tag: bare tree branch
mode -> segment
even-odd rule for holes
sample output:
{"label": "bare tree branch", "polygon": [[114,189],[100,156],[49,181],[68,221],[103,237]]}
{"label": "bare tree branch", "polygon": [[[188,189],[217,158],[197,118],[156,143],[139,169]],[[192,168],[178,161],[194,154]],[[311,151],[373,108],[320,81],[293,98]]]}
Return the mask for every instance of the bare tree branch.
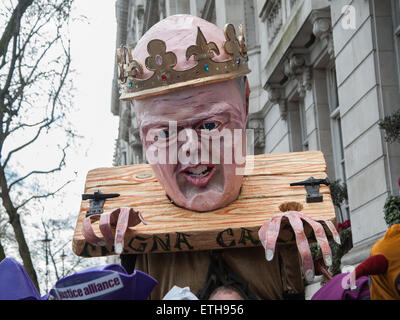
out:
{"label": "bare tree branch", "polygon": [[7,25],[0,40],[0,57],[5,55],[11,38],[19,33],[21,19],[27,8],[32,4],[33,0],[20,0],[17,6],[14,10],[10,19],[9,20]]}
{"label": "bare tree branch", "polygon": [[66,151],[65,150],[70,146],[68,145],[62,149],[63,156],[62,157],[57,167],[54,168],[49,170],[45,171],[34,170],[30,172],[24,176],[21,177],[9,184],[8,188],[9,190],[10,191],[13,186],[24,180],[32,175],[41,174],[48,174],[56,172],[61,170],[65,163],[66,153]]}
{"label": "bare tree branch", "polygon": [[83,260],[82,257],[77,257],[75,264],[74,264],[64,273],[67,275],[71,273],[82,261]]}
{"label": "bare tree branch", "polygon": [[38,199],[47,198],[51,196],[53,196],[63,189],[64,187],[73,181],[74,180],[69,180],[56,190],[51,192],[48,192],[44,194],[38,195],[34,195],[29,198],[25,200],[19,205],[17,205],[15,209],[17,210],[23,207],[28,203],[33,200]]}
{"label": "bare tree branch", "polygon": [[[67,134],[61,157],[53,168],[46,169],[30,168],[27,173],[20,173],[14,162],[16,153],[47,137],[43,133],[50,134],[52,129],[59,130],[65,124],[66,106],[70,101],[71,95],[69,87],[73,85],[69,81],[71,60],[70,55],[70,43],[65,30],[68,24],[73,0],[14,0],[11,4],[0,4],[3,16],[8,20],[0,35],[0,190],[1,204],[7,214],[18,244],[18,249],[25,268],[35,284],[39,288],[35,270],[20,218],[21,213],[29,211],[29,205],[36,200],[54,196],[73,180],[67,181],[53,191],[38,191],[26,184],[29,178],[35,177],[39,178],[59,171],[65,166],[66,152],[72,135]],[[64,127],[66,132],[71,131],[68,127]],[[17,138],[19,145],[12,140]]]}
{"label": "bare tree branch", "polygon": [[[53,254],[51,250],[51,246],[49,243],[47,250],[48,248],[48,253],[52,261],[53,266],[56,276],[57,280],[60,279],[58,272],[58,270],[56,262]],[[43,219],[42,220],[42,225],[44,229],[45,234],[47,235],[48,233],[48,229]]]}
{"label": "bare tree branch", "polygon": [[5,255],[5,251],[3,246],[0,240],[0,262],[6,257]]}

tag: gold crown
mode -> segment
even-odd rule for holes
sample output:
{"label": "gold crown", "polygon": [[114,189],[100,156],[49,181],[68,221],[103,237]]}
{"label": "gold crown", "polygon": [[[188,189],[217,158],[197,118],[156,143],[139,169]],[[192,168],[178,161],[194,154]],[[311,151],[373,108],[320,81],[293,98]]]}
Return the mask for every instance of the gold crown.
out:
{"label": "gold crown", "polygon": [[177,63],[177,57],[172,51],[166,52],[166,45],[164,41],[157,39],[151,40],[146,47],[149,54],[145,61],[145,67],[155,73],[147,79],[141,79],[136,76],[143,75],[143,67],[139,62],[133,59],[130,46],[122,46],[117,51],[117,56],[119,75],[119,80],[121,88],[121,100],[131,100],[140,99],[173,91],[185,87],[193,87],[233,79],[245,74],[249,73],[247,50],[243,33],[242,25],[239,26],[240,33],[239,38],[236,36],[235,27],[231,24],[227,24],[224,29],[225,39],[223,46],[225,52],[233,58],[221,62],[213,61],[213,57],[220,54],[218,46],[213,42],[208,42],[199,27],[197,35],[196,44],[188,47],[186,51],[186,60],[188,60],[193,56],[197,63],[194,67],[180,71],[172,69]]}

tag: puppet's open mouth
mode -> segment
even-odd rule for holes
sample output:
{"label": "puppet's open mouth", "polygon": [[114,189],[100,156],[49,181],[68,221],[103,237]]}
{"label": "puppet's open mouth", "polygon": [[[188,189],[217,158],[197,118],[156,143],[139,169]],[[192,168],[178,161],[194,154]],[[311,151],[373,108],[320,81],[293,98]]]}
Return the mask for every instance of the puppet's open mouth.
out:
{"label": "puppet's open mouth", "polygon": [[213,175],[215,171],[215,167],[213,165],[207,164],[200,164],[196,166],[188,168],[183,172],[185,177],[189,183],[190,183],[197,187],[205,187],[208,183]]}

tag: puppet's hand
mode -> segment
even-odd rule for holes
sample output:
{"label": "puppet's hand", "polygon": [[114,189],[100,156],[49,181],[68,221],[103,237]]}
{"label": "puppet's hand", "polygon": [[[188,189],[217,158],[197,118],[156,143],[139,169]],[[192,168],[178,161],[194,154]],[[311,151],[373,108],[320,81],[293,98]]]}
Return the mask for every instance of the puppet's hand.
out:
{"label": "puppet's hand", "polygon": [[[97,214],[86,217],[83,223],[83,227],[82,232],[87,242],[97,246],[114,245],[115,254],[121,254],[124,246],[124,236],[127,228],[135,226],[141,222],[146,224],[141,214],[131,208],[122,207],[109,212],[106,212],[101,214]],[[92,222],[98,220],[99,220],[99,227],[104,239],[97,237],[92,227]],[[112,230],[115,225],[115,238]]]}
{"label": "puppet's hand", "polygon": [[290,225],[295,235],[297,245],[302,261],[302,270],[307,281],[312,281],[315,275],[314,264],[307,237],[304,231],[304,222],[310,225],[314,232],[316,238],[321,249],[325,264],[329,267],[332,263],[332,253],[322,223],[325,223],[332,235],[335,241],[340,245],[340,237],[335,227],[331,221],[317,221],[312,219],[308,216],[299,212],[302,208],[301,204],[294,202],[290,203],[285,203],[280,206],[280,210],[283,212],[274,216],[265,223],[263,225],[258,232],[259,238],[264,246],[267,260],[269,261],[273,260],[277,239],[286,224]]}

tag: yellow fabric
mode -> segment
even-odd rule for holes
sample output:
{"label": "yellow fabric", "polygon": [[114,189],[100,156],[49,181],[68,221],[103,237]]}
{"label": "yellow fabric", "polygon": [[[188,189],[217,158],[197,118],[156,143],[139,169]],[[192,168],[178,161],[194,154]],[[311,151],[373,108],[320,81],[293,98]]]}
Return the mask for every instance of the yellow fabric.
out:
{"label": "yellow fabric", "polygon": [[371,256],[381,254],[385,256],[388,261],[388,268],[386,274],[371,276],[371,300],[400,300],[400,228],[400,224],[395,224],[388,229],[384,237],[375,243],[371,249]]}
{"label": "yellow fabric", "polygon": [[[226,264],[231,268],[232,272],[238,275],[249,282],[249,289],[260,299],[283,299],[282,292],[291,289],[298,293],[304,290],[301,274],[299,257],[296,245],[283,245],[278,247],[274,258],[271,262],[267,262],[265,258],[265,252],[263,247],[238,248],[230,248],[222,250],[222,257]],[[139,255],[136,262],[136,268],[147,273],[158,280],[158,284],[153,291],[150,299],[159,300],[175,285],[182,287],[189,286],[191,291],[195,294],[204,287],[210,259],[207,251],[196,251],[192,252],[164,253],[158,253]]]}

